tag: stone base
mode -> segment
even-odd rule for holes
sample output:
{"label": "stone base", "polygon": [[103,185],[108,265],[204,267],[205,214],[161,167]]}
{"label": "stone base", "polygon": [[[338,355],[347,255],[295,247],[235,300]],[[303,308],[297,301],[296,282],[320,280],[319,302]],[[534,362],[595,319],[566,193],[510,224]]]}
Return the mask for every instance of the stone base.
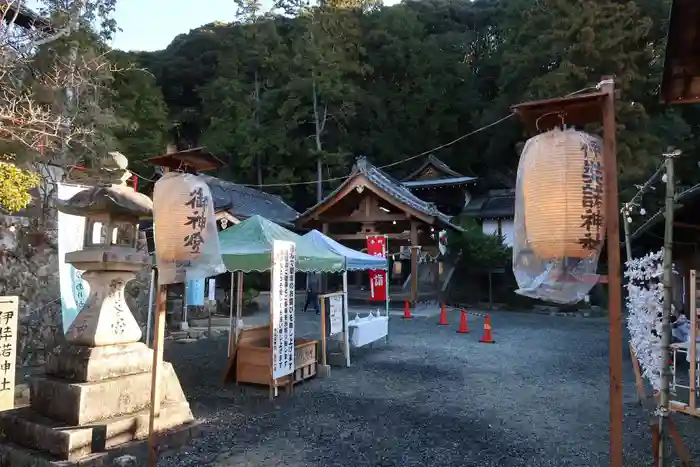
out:
{"label": "stone base", "polygon": [[152,350],[143,343],[136,343],[98,347],[89,347],[66,344],[56,347],[47,357],[45,368],[46,375],[79,382],[92,382],[139,373],[150,372],[153,358]]}
{"label": "stone base", "polygon": [[[151,387],[151,371],[94,382],[78,383],[50,377],[41,377],[33,378],[30,383],[30,397],[32,409],[41,414],[64,424],[80,426],[97,422],[126,414],[132,414],[149,407]],[[171,363],[163,362],[161,369],[161,402],[167,402],[188,404]]]}
{"label": "stone base", "polygon": [[[148,436],[148,426],[151,388],[151,371],[91,382],[76,382],[54,377],[40,377],[30,380],[31,406],[0,412],[0,432],[9,443],[43,453],[47,458],[64,461],[82,461],[87,457]],[[164,431],[191,423],[194,418],[171,363],[163,362],[160,374],[160,413],[155,422],[155,431]],[[36,465],[22,462],[9,464],[15,467]],[[91,362],[89,358],[83,362],[90,366]],[[0,455],[0,467],[4,465]]]}
{"label": "stone base", "polygon": [[[148,457],[148,449],[146,440],[138,440],[121,444],[104,452],[89,455],[79,460],[59,460],[49,455],[35,450],[31,450],[8,442],[0,443],[0,467],[112,467],[114,460],[125,455],[131,455],[143,461]],[[188,445],[199,434],[200,426],[199,422],[193,422],[159,433],[156,439],[157,450],[161,453],[173,449]],[[146,431],[148,421],[146,417]]]}
{"label": "stone base", "polygon": [[[34,449],[60,460],[78,460],[95,453],[100,453],[131,441],[146,439],[148,435],[149,410],[143,410],[135,414],[112,418],[101,423],[87,426],[63,426],[50,419],[41,416],[28,407],[0,413],[0,425],[6,437],[13,443]],[[188,404],[166,404],[161,407],[160,415],[155,419],[155,431],[165,431],[192,422],[193,418]]]}

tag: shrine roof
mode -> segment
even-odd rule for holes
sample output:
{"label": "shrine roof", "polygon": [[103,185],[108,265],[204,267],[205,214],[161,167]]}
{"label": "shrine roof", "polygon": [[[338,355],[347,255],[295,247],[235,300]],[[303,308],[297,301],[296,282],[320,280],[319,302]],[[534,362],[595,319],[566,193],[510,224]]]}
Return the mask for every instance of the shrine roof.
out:
{"label": "shrine roof", "polygon": [[214,204],[215,211],[227,211],[238,218],[244,219],[258,214],[276,223],[287,227],[292,226],[299,213],[285,202],[281,197],[248,187],[207,175],[200,174],[199,177],[205,180],[211,191]]}
{"label": "shrine roof", "polygon": [[343,183],[320,202],[306,210],[299,218],[308,217],[315,211],[322,206],[327,204],[342,192],[359,176],[363,176],[378,189],[399,203],[404,205],[426,216],[435,218],[443,224],[447,224],[458,230],[463,230],[458,226],[451,223],[451,217],[439,211],[434,203],[427,202],[419,198],[410,191],[409,188],[380,169],[371,164],[364,156],[358,158],[351,173]]}
{"label": "shrine roof", "polygon": [[423,164],[404,178],[403,181],[406,182],[414,180],[427,170],[433,168],[436,172],[440,172],[448,177],[455,178],[463,177],[463,175],[455,171],[445,163],[431,153]]}
{"label": "shrine roof", "polygon": [[28,30],[32,30],[37,29],[46,34],[55,34],[55,28],[47,21],[29,8],[23,5],[21,1],[19,4],[19,8],[17,8],[17,3],[7,0],[0,0],[0,7],[8,9],[3,16],[4,22],[8,23],[12,22],[13,24]]}
{"label": "shrine roof", "polygon": [[486,195],[476,197],[469,202],[465,208],[462,214],[466,216],[482,219],[485,218],[507,218],[514,217],[515,205],[515,194],[514,190],[506,189],[508,190],[492,190]]}
{"label": "shrine roof", "polygon": [[476,181],[477,177],[471,177],[464,176],[460,177],[455,177],[436,179],[416,180],[405,181],[401,184],[409,188],[425,188],[429,187],[452,186],[471,183]]}

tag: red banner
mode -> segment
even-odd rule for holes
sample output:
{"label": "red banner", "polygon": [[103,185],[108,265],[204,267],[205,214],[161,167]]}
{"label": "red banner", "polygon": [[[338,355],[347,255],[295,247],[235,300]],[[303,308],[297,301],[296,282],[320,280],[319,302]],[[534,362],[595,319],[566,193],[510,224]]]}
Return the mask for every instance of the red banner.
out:
{"label": "red banner", "polygon": [[[377,301],[385,301],[387,297],[387,278],[386,271],[380,270],[369,270],[370,290],[370,300]],[[367,251],[369,255],[375,256],[386,257],[387,255],[387,251],[386,236],[371,236],[367,238]]]}

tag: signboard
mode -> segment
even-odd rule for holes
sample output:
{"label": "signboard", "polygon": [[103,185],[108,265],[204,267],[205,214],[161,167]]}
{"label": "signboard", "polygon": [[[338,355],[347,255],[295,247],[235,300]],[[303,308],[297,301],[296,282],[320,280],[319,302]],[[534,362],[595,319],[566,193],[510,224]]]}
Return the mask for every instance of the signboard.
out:
{"label": "signboard", "polygon": [[296,250],[294,242],[280,241],[273,241],[272,279],[271,290],[271,306],[272,358],[272,378],[277,379],[293,373],[294,369],[295,347],[295,283],[296,261]]}
{"label": "signboard", "polygon": [[343,322],[343,295],[335,295],[328,298],[329,302],[329,314],[330,330],[329,335],[335,335],[344,331]]}
{"label": "signboard", "polygon": [[[57,215],[58,229],[58,251],[59,277],[63,331],[66,332],[85,303],[90,291],[88,283],[82,279],[82,271],[77,269],[72,265],[64,261],[66,254],[83,248],[85,221],[84,217],[69,215],[59,211]],[[57,196],[59,200],[67,200],[79,192],[84,190],[88,187],[58,183]]]}
{"label": "signboard", "polygon": [[204,306],[205,286],[205,279],[196,279],[186,282],[186,306]]}
{"label": "signboard", "polygon": [[[386,271],[380,270],[369,270],[370,290],[370,300],[377,301],[385,301],[387,298],[387,280]],[[369,255],[375,256],[386,257],[387,244],[386,243],[386,236],[369,236],[367,239],[367,251]]]}
{"label": "signboard", "polygon": [[17,335],[18,313],[18,296],[0,296],[0,411],[14,409],[15,389],[16,361]]}
{"label": "signboard", "polygon": [[216,283],[216,279],[212,278],[208,280],[208,300],[211,301],[215,301]]}

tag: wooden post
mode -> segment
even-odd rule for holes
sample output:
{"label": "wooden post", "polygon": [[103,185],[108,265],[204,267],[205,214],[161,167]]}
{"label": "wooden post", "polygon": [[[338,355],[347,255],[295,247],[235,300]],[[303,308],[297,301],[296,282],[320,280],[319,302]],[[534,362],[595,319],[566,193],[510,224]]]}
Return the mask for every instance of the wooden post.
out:
{"label": "wooden post", "polygon": [[160,405],[160,380],[159,375],[163,359],[164,329],[165,325],[166,303],[166,297],[167,285],[158,285],[158,291],[156,299],[156,310],[154,330],[153,349],[152,377],[151,382],[151,395],[149,417],[148,452],[149,452],[148,463],[149,467],[156,467],[158,452],[157,454],[155,423],[155,418],[159,415]]}
{"label": "wooden post", "polygon": [[207,333],[207,337],[210,338],[212,337],[212,316],[214,308],[216,302],[214,301],[208,301],[208,307],[207,305],[208,314]]}
{"label": "wooden post", "polygon": [[235,272],[230,272],[230,279],[229,312],[229,324],[228,341],[228,345],[227,356],[230,357],[232,349],[232,343],[234,339],[232,336],[233,332],[234,301],[236,298],[234,292],[236,292],[234,286],[234,282]]}
{"label": "wooden post", "polygon": [[609,340],[610,352],[609,356],[610,374],[609,390],[610,408],[610,467],[623,467],[623,404],[622,381],[623,352],[622,315],[622,289],[619,228],[619,203],[617,171],[615,105],[614,82],[612,76],[603,76],[601,90],[606,93],[603,105],[604,159],[604,188],[607,238],[609,299]]}
{"label": "wooden post", "polygon": [[321,353],[322,365],[325,367],[327,364],[327,353],[326,330],[326,314],[325,295],[319,295],[320,304],[321,326]]}
{"label": "wooden post", "polygon": [[411,258],[411,301],[415,304],[418,298],[418,241],[417,224],[415,220],[411,218],[410,227]]}
{"label": "wooden post", "polygon": [[[670,322],[673,296],[672,291],[672,258],[673,224],[675,186],[674,173],[674,162],[672,154],[665,154],[666,174],[665,221],[663,258],[663,276],[664,298],[662,317],[662,325],[661,342],[663,362],[661,376],[659,406],[659,424],[658,467],[664,467],[667,463],[667,430],[670,400],[669,386],[671,374],[668,364],[670,352],[671,336],[671,326]],[[695,348],[695,342],[690,342],[691,348]],[[695,361],[690,364],[694,366]]]}
{"label": "wooden post", "polygon": [[696,280],[696,270],[690,270],[690,307],[690,321],[691,325],[690,334],[690,341],[689,354],[691,362],[689,367],[690,385],[689,402],[690,410],[694,413],[696,410],[696,393],[697,389],[696,384],[697,351],[696,347],[697,337],[697,310],[696,295],[697,291]]}
{"label": "wooden post", "polygon": [[242,320],[242,312],[244,305],[244,295],[243,291],[244,283],[244,274],[241,270],[237,274],[236,302],[237,300],[236,309],[234,335],[234,345],[237,345],[240,332],[239,325]]}

